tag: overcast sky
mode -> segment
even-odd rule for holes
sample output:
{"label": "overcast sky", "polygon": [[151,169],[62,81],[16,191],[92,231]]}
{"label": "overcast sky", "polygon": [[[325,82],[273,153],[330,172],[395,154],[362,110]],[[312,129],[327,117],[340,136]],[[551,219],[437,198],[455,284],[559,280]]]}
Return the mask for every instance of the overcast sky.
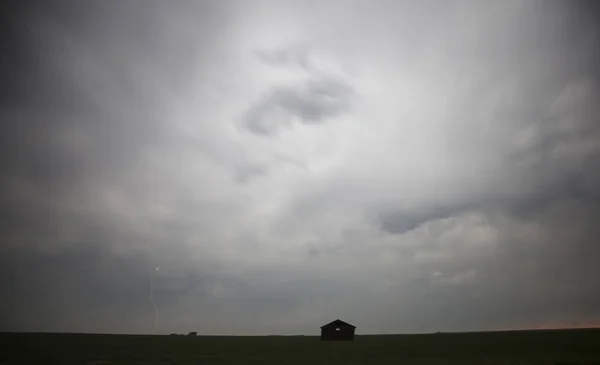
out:
{"label": "overcast sky", "polygon": [[0,331],[152,333],[155,314],[149,295],[151,272],[159,315],[156,333],[196,331],[201,334],[317,334],[320,326],[339,317],[357,326],[358,334],[600,326],[600,79],[600,23],[597,10],[587,3],[574,1],[362,1],[336,0],[209,1],[107,0],[103,1],[3,1],[1,10],[0,199]]}

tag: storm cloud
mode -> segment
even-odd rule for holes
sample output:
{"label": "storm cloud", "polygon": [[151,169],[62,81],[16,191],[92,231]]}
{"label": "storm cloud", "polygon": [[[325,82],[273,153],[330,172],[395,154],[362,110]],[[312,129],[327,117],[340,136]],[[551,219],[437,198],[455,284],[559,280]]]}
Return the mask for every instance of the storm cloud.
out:
{"label": "storm cloud", "polygon": [[297,88],[279,88],[274,90],[262,101],[250,109],[245,117],[245,123],[248,129],[254,133],[261,134],[271,134],[277,131],[279,125],[288,124],[295,118],[306,124],[317,124],[325,122],[327,119],[336,117],[349,110],[349,97],[352,91],[347,85],[331,80],[320,80],[315,82],[310,82]]}
{"label": "storm cloud", "polygon": [[149,274],[154,268],[155,299],[160,311],[157,333],[196,331],[202,334],[315,334],[321,325],[338,317],[356,325],[359,333],[385,333],[597,326],[600,322],[600,234],[599,11],[591,2],[349,1],[107,1],[82,4],[75,1],[4,2],[1,9],[0,170],[0,298],[0,331],[56,331],[150,333],[155,313],[149,298]]}

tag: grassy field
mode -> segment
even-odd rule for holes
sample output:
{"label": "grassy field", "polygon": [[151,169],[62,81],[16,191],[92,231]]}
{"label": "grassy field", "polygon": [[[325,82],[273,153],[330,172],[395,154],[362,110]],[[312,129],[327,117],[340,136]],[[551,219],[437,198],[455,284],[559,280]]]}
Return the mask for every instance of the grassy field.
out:
{"label": "grassy field", "polygon": [[297,364],[306,365],[329,364],[492,364],[600,364],[600,330],[564,330],[560,331],[532,331],[446,334],[357,336],[354,342],[320,342],[318,337],[306,336],[235,337],[203,336],[192,337],[182,336],[93,335],[77,334],[0,334],[0,364],[93,364],[97,365],[122,364],[232,364],[238,365],[263,364]]}

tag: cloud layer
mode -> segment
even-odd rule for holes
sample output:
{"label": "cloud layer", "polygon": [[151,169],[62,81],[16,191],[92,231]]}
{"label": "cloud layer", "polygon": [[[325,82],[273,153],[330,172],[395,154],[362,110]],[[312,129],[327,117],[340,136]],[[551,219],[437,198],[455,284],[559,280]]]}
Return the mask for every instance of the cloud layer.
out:
{"label": "cloud layer", "polygon": [[194,331],[210,334],[316,333],[322,324],[339,317],[357,326],[359,333],[479,330],[599,325],[600,317],[599,223],[600,210],[599,37],[596,7],[587,3],[505,1],[496,3],[449,2],[297,1],[209,2],[105,1],[86,6],[70,1],[3,5],[2,46],[0,123],[0,268],[1,313],[0,330],[150,333],[154,319],[147,275],[157,266],[154,297],[160,309],[159,333]]}

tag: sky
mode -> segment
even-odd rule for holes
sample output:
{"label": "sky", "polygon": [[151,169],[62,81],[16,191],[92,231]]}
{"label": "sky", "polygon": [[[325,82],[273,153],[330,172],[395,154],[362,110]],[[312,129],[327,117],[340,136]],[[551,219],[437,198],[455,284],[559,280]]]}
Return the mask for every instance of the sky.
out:
{"label": "sky", "polygon": [[452,1],[314,0],[190,1],[186,0],[24,1],[2,1],[0,44],[0,331],[152,333],[155,315],[149,292],[159,308],[156,334],[197,332],[201,334],[317,334],[320,326],[338,318],[357,326],[357,333],[409,333],[600,326],[600,77],[600,11],[589,1]]}

